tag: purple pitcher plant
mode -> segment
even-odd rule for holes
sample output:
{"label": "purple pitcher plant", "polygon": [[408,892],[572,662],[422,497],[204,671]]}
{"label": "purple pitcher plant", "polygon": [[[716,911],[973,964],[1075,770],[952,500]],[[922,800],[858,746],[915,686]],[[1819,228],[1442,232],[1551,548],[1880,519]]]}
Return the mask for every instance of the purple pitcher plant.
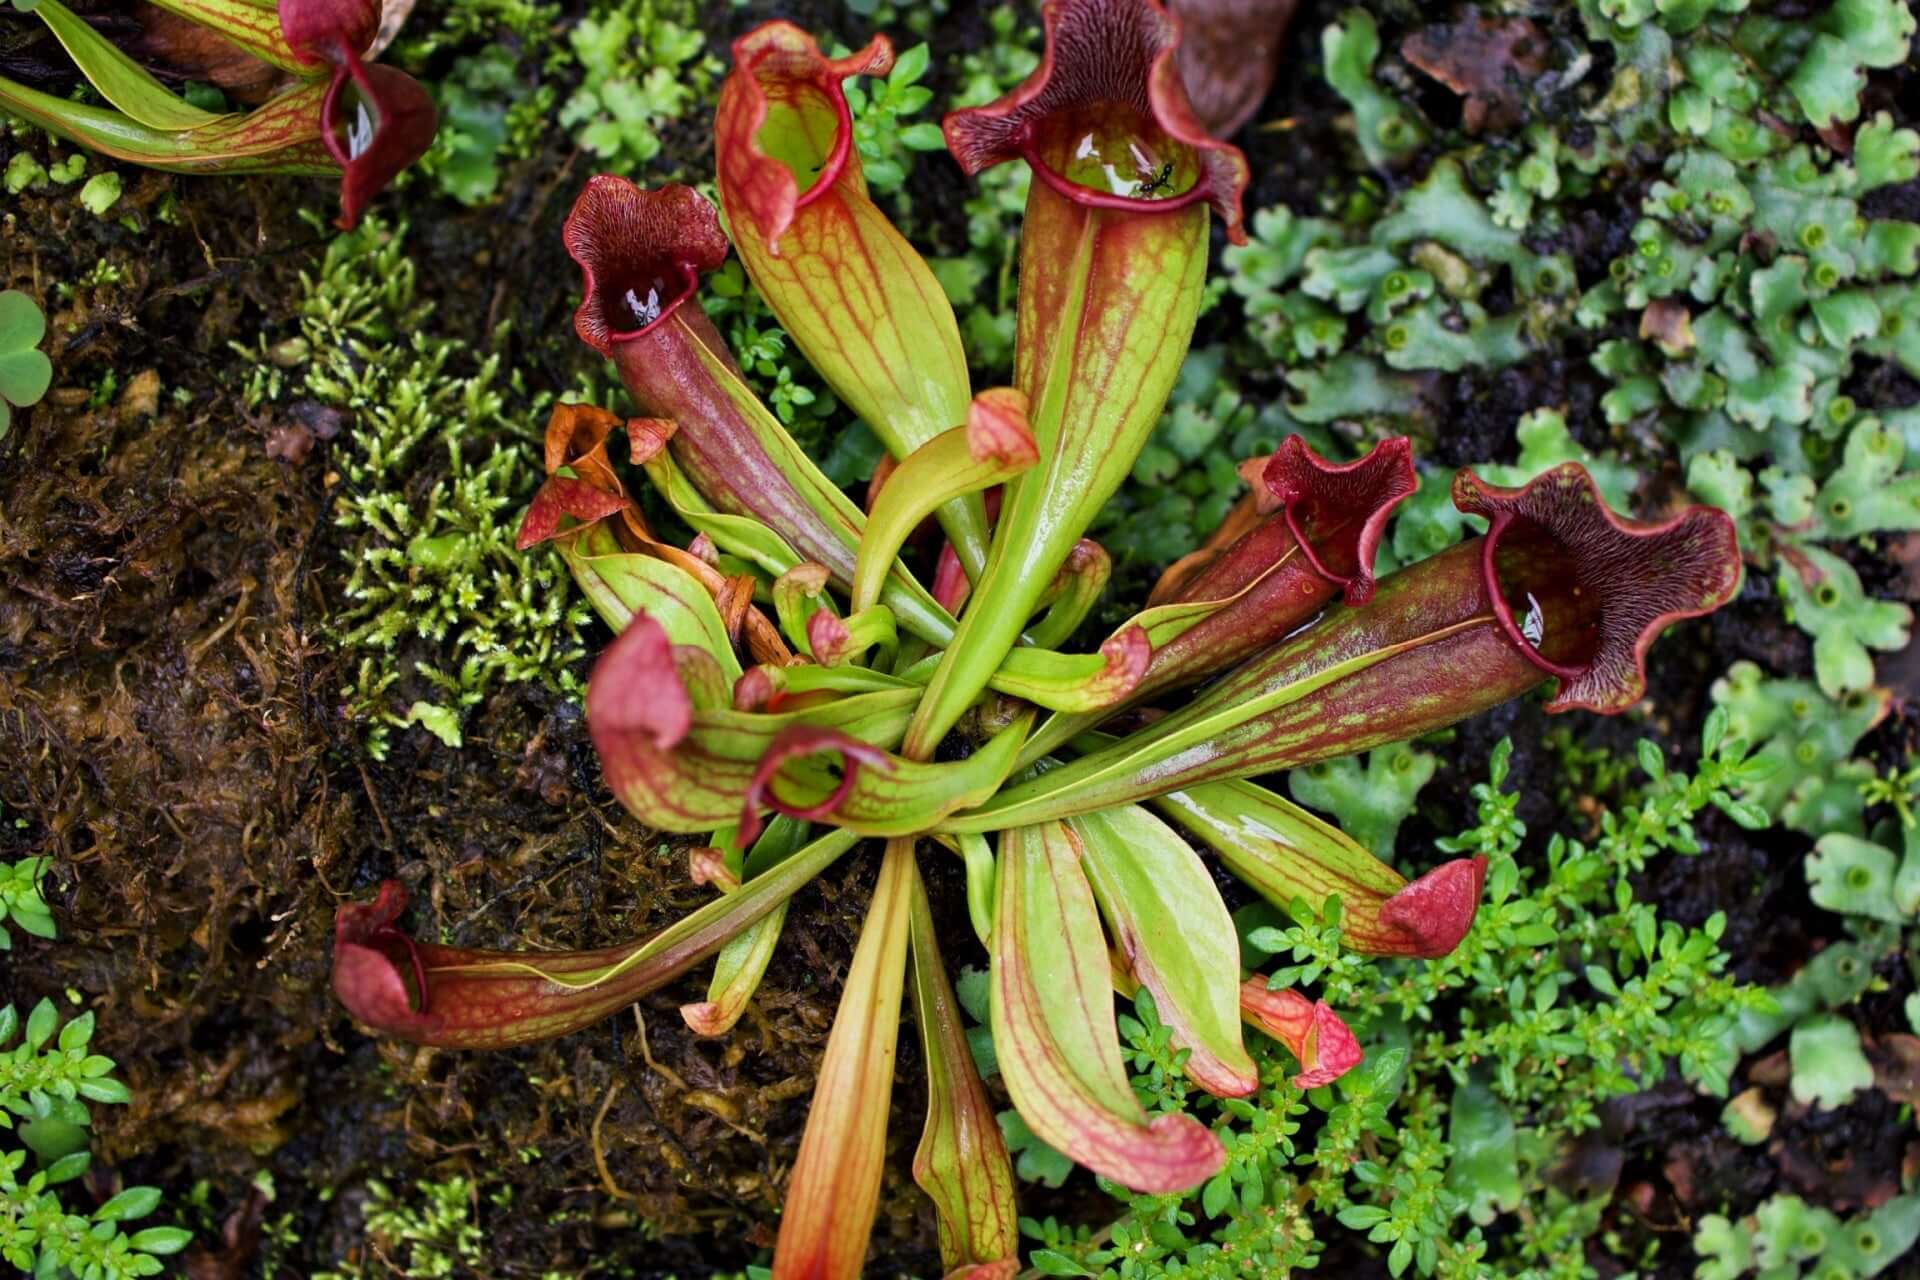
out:
{"label": "purple pitcher plant", "polygon": [[[379,1033],[454,1049],[507,1047],[580,1029],[714,959],[706,999],[681,1009],[695,1033],[726,1035],[768,970],[793,893],[870,838],[880,846],[879,871],[790,1179],[772,1270],[778,1278],[858,1276],[878,1203],[901,1009],[910,996],[930,1089],[913,1175],[932,1201],[951,1274],[1008,1277],[1018,1269],[1012,1169],[940,950],[919,859],[960,857],[971,926],[989,961],[991,1029],[1004,1090],[1035,1135],[1097,1173],[1140,1193],[1183,1192],[1221,1171],[1222,1143],[1192,1116],[1143,1111],[1123,1061],[1113,1000],[1146,991],[1200,1088],[1231,1098],[1259,1087],[1247,1027],[1291,1050],[1301,1089],[1327,1084],[1360,1061],[1363,1049],[1332,1007],[1245,971],[1209,856],[1279,908],[1323,910],[1337,897],[1344,944],[1370,955],[1441,957],[1472,927],[1486,864],[1457,858],[1410,882],[1347,836],[1252,779],[1429,732],[1552,683],[1548,711],[1620,712],[1644,696],[1646,651],[1667,624],[1713,610],[1734,592],[1740,567],[1730,520],[1708,508],[1645,524],[1611,512],[1584,471],[1570,464],[1510,490],[1460,471],[1452,496],[1484,534],[1376,580],[1374,556],[1389,515],[1417,484],[1408,440],[1386,439],[1357,461],[1336,464],[1294,438],[1243,468],[1254,493],[1223,536],[1177,567],[1153,601],[1088,653],[1068,649],[1106,582],[1108,557],[1083,536],[1157,423],[1195,327],[1215,217],[1239,241],[1245,160],[1199,127],[1176,70],[1178,26],[1155,0],[1050,0],[1043,64],[1003,100],[946,118],[948,146],[965,171],[1022,161],[1034,171],[1023,228],[1014,385],[974,388],[952,310],[930,270],[867,194],[843,83],[891,67],[888,41],[833,59],[793,25],[771,22],[738,39],[716,117],[719,211],[690,188],[591,178],[563,229],[584,288],[574,327],[621,375],[634,415],[562,404],[547,432],[548,480],[525,516],[521,544],[551,543],[616,636],[592,670],[585,710],[609,789],[648,827],[694,838],[689,872],[715,899],[657,935],[588,952],[487,952],[416,941],[400,928],[406,897],[396,884],[338,914],[334,986],[353,1015]],[[891,453],[862,506],[827,479],[751,389],[701,302],[701,283],[732,251],[810,362]],[[695,537],[677,546],[651,528],[613,460],[621,451]]]}

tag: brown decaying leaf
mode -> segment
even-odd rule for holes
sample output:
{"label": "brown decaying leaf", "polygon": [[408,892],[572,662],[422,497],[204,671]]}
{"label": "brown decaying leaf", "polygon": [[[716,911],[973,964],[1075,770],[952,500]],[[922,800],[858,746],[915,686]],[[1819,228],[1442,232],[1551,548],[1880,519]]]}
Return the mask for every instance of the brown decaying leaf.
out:
{"label": "brown decaying leaf", "polygon": [[[128,51],[144,62],[149,60],[182,77],[210,81],[239,102],[257,105],[292,79],[210,30],[182,16],[144,2],[136,5],[133,14],[143,31]],[[395,38],[414,8],[415,0],[385,0],[378,34],[364,56],[374,60]]]}
{"label": "brown decaying leaf", "polygon": [[265,450],[267,456],[279,461],[297,465],[305,460],[313,446],[315,436],[306,428],[298,424],[287,424],[273,428],[266,439]]}
{"label": "brown decaying leaf", "polygon": [[128,52],[144,63],[158,64],[156,68],[187,78],[208,80],[241,103],[263,102],[283,81],[283,73],[208,29],[182,16],[143,2],[135,7],[134,16],[142,28],[140,36],[130,43]]}
{"label": "brown decaying leaf", "polygon": [[1766,1055],[1748,1064],[1745,1073],[1748,1080],[1755,1084],[1775,1088],[1785,1088],[1791,1077],[1791,1070],[1787,1052],[1783,1048]]}
{"label": "brown decaying leaf", "polygon": [[1642,314],[1639,329],[1640,337],[1652,341],[1670,358],[1678,359],[1690,353],[1695,345],[1690,312],[1684,304],[1670,299],[1656,299],[1648,304]]}
{"label": "brown decaying leaf", "polygon": [[1730,1099],[1729,1108],[1744,1121],[1749,1128],[1763,1139],[1770,1135],[1778,1117],[1776,1109],[1767,1103],[1763,1089],[1752,1086]]}
{"label": "brown decaying leaf", "polygon": [[[1910,640],[1908,644],[1897,651],[1879,656],[1875,663],[1875,683],[1891,691],[1895,703],[1903,707],[1920,706],[1920,640]],[[1914,569],[1908,565],[1895,580],[1898,596],[1911,602],[1916,598],[1908,584],[1914,583]],[[1895,542],[1893,555],[1897,563],[1904,559],[1903,543]]]}
{"label": "brown decaying leaf", "polygon": [[415,0],[385,0],[379,29],[374,40],[365,55],[369,59],[376,59],[396,38],[415,7]]}
{"label": "brown decaying leaf", "polygon": [[1538,28],[1526,18],[1493,19],[1473,13],[1451,23],[1434,23],[1404,38],[1400,51],[1403,59],[1465,98],[1463,123],[1469,133],[1509,129],[1523,121],[1526,85],[1547,70],[1546,45]]}
{"label": "brown decaying leaf", "polygon": [[1275,78],[1279,48],[1296,5],[1296,0],[1170,0],[1169,7],[1181,24],[1183,39],[1176,58],[1184,85],[1200,119],[1215,136],[1226,137],[1241,127],[1260,106]]}
{"label": "brown decaying leaf", "polygon": [[1674,1197],[1683,1205],[1693,1203],[1695,1189],[1694,1182],[1695,1167],[1691,1155],[1684,1151],[1676,1151],[1669,1156],[1662,1166],[1662,1171],[1673,1190]]}
{"label": "brown decaying leaf", "polygon": [[1898,570],[1893,582],[1894,594],[1910,603],[1920,602],[1920,533],[1909,533],[1895,535],[1890,539],[1889,550],[1893,563]]}

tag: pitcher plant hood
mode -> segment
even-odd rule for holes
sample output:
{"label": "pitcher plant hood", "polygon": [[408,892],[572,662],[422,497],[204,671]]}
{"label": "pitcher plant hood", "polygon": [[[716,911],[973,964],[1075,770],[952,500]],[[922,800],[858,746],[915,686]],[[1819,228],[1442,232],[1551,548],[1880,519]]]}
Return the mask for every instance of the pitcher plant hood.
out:
{"label": "pitcher plant hood", "polygon": [[1046,40],[1042,63],[1022,85],[990,105],[949,113],[943,125],[950,151],[968,175],[1017,158],[1025,159],[1040,180],[1067,199],[1086,206],[1142,212],[1170,210],[1205,201],[1220,215],[1231,241],[1245,243],[1240,200],[1250,177],[1244,155],[1209,135],[1195,113],[1176,64],[1180,25],[1156,0],[1050,0],[1042,9]]}
{"label": "pitcher plant hood", "polygon": [[674,184],[646,191],[619,177],[598,174],[587,182],[562,228],[567,254],[582,268],[585,294],[573,320],[579,337],[603,356],[612,357],[616,346],[652,330],[694,296],[700,275],[718,268],[726,259],[729,245],[714,207],[691,188]]}
{"label": "pitcher plant hood", "polygon": [[1454,478],[1453,499],[1459,510],[1490,522],[1480,548],[1485,589],[1497,621],[1513,646],[1561,684],[1548,706],[1550,712],[1581,708],[1608,715],[1626,709],[1646,693],[1646,652],[1672,622],[1709,613],[1734,596],[1742,564],[1733,520],[1717,508],[1696,506],[1657,523],[1632,520],[1612,512],[1586,469],[1568,462],[1517,488],[1492,485],[1465,469]]}

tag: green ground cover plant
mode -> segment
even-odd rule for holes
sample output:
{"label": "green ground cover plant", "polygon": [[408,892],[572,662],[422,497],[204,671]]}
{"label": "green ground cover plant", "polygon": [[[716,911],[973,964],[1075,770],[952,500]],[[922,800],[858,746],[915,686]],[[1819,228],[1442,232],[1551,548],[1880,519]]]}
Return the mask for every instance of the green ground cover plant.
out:
{"label": "green ground cover plant", "polygon": [[[175,1226],[122,1227],[157,1211],[163,1192],[152,1186],[125,1187],[88,1211],[74,1212],[64,1204],[58,1188],[84,1176],[90,1167],[91,1104],[126,1104],[132,1097],[126,1086],[112,1076],[114,1060],[89,1050],[96,1022],[92,1011],[64,1020],[51,999],[41,999],[23,1019],[12,1003],[0,1007],[0,1128],[8,1137],[0,1146],[0,1259],[37,1280],[121,1280],[164,1273],[163,1259],[182,1251],[192,1234]],[[53,939],[57,934],[38,890],[44,859],[31,859],[6,868],[0,883],[0,905],[7,919],[38,937]]]}

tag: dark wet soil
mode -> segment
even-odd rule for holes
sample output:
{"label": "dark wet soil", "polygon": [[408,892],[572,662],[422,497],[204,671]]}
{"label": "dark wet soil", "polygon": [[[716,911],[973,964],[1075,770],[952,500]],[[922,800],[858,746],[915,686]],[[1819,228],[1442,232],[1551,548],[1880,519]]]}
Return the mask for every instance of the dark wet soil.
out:
{"label": "dark wet soil", "polygon": [[[337,705],[347,659],[323,640],[343,587],[327,440],[297,462],[275,460],[267,441],[296,418],[292,407],[246,408],[236,343],[291,335],[301,270],[313,270],[323,243],[293,209],[331,203],[314,183],[179,179],[127,170],[130,226],[91,217],[67,195],[13,197],[0,217],[0,283],[47,300],[56,389],[0,442],[0,755],[0,860],[51,854],[59,943],[19,942],[0,970],[0,1003],[71,991],[100,1015],[96,1046],[118,1060],[137,1101],[98,1114],[96,1195],[151,1182],[202,1242],[188,1275],[304,1277],[348,1258],[372,1263],[361,1217],[370,1176],[401,1190],[462,1174],[511,1191],[510,1203],[476,1202],[484,1252],[459,1274],[698,1276],[743,1265],[769,1244],[816,1068],[875,869],[871,856],[851,857],[796,899],[780,954],[740,1030],[720,1043],[695,1040],[676,1007],[704,994],[704,975],[648,997],[630,1016],[544,1046],[491,1055],[422,1051],[360,1034],[327,991],[333,908],[391,876],[411,886],[417,930],[463,946],[591,946],[657,929],[704,897],[687,883],[683,851],[636,825],[606,794],[576,705],[534,684],[505,688],[473,713],[458,753],[418,729],[397,733],[386,761],[368,759]],[[1839,1208],[1872,1203],[1915,1152],[1882,1094],[1825,1114],[1787,1109],[1771,1146],[1740,1148],[1721,1133],[1717,1103],[1665,1085],[1612,1106],[1595,1158],[1614,1172],[1609,1225],[1628,1243],[1661,1238],[1660,1277],[1692,1273],[1684,1232],[1697,1214],[1791,1190]],[[536,389],[570,386],[583,357],[569,338],[558,220],[590,165],[556,141],[506,173],[499,206],[468,211],[412,188],[396,198],[437,324],[478,344],[511,318],[501,354]],[[1703,854],[1652,870],[1641,895],[1687,924],[1723,909],[1741,977],[1778,982],[1841,928],[1807,901],[1799,836],[1747,833],[1714,814],[1701,823]],[[1784,623],[1763,577],[1714,620],[1680,628],[1662,644],[1652,723],[1582,723],[1581,738],[1624,750],[1641,734],[1699,724],[1712,676],[1740,657],[1783,675],[1810,670],[1806,638]],[[1561,824],[1547,716],[1525,701],[1463,725],[1402,840],[1410,848],[1463,824],[1492,743],[1511,736],[1522,817],[1539,833]],[[1577,434],[1590,431],[1596,380],[1577,351],[1437,388],[1450,429],[1429,442],[1441,462],[1511,457],[1513,421],[1538,404],[1566,405]],[[1259,118],[1291,123],[1244,136],[1256,175],[1251,207],[1279,201],[1315,214],[1340,111],[1316,77],[1286,75]],[[873,1275],[936,1273],[931,1213],[906,1174],[923,1107],[917,1042],[903,1034]],[[753,1],[716,17],[715,44],[773,14],[852,38],[861,25],[840,3]],[[936,249],[962,245],[957,172],[923,164],[912,192]],[[1567,245],[1584,272],[1617,249],[1619,221],[1595,209],[1573,219]],[[221,1243],[262,1172],[272,1176],[278,1244],[244,1228]],[[937,28],[935,66],[986,37],[977,8],[959,3]],[[1080,1184],[1025,1199],[1026,1212],[1092,1215],[1108,1202]],[[965,934],[960,878],[940,859],[927,864],[940,916]],[[0,69],[58,84],[59,64],[28,45],[0,44]],[[1894,761],[1916,734],[1904,704],[1862,749]],[[1906,976],[1861,1012],[1869,1033],[1899,1032]],[[1386,1274],[1337,1230],[1323,1275]],[[1301,5],[1287,57],[1313,59],[1326,6]],[[1910,378],[1878,370],[1873,399],[1915,398]],[[693,171],[708,140],[692,129],[673,143]],[[104,260],[121,278],[59,295]],[[1673,759],[1689,758],[1691,730],[1667,743]],[[1602,1276],[1621,1269],[1595,1246]]]}

